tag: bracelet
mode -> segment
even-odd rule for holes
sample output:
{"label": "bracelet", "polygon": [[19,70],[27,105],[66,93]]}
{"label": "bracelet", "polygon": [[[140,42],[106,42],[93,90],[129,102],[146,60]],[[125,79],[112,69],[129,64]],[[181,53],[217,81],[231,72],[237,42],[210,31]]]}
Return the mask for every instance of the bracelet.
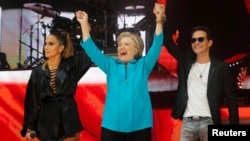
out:
{"label": "bracelet", "polygon": [[164,15],[161,19],[154,21],[157,23],[164,23],[166,21],[166,17]]}

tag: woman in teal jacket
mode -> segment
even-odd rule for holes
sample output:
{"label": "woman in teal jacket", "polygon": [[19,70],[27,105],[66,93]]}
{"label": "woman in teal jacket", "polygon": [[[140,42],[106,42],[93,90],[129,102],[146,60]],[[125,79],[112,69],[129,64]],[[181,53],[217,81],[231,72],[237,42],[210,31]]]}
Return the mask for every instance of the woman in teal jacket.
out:
{"label": "woman in teal jacket", "polygon": [[165,20],[165,6],[160,4],[155,4],[153,12],[156,17],[156,24],[154,36],[154,40],[146,56],[142,56],[143,46],[144,46],[141,37],[136,34],[128,32],[124,32],[119,35],[117,39],[118,43],[117,53],[118,59],[113,58],[105,55],[100,51],[93,41],[90,35],[90,30],[88,20],[88,14],[83,11],[77,11],[76,14],[77,19],[81,26],[82,32],[82,37],[81,45],[91,59],[99,68],[107,74],[107,93],[102,123],[101,141],[136,141],[140,140],[147,141],[151,141],[152,115],[152,110],[150,98],[148,90],[148,78],[159,56],[163,42],[163,23]]}

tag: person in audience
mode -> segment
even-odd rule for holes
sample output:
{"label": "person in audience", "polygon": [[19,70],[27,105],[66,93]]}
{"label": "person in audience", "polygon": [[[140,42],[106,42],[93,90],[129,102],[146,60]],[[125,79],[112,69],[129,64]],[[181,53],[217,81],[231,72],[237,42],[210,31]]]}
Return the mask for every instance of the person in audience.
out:
{"label": "person in audience", "polygon": [[119,34],[117,41],[118,44],[117,51],[118,58],[110,57],[102,53],[94,42],[90,34],[90,27],[88,21],[88,14],[84,11],[78,10],[76,13],[77,21],[80,23],[82,31],[82,40],[80,43],[90,58],[100,69],[106,73],[107,77],[107,93],[102,122],[101,127],[101,141],[151,141],[151,130],[153,125],[152,107],[148,90],[148,78],[159,56],[163,42],[163,24],[165,20],[165,5],[156,3],[154,7],[153,12],[156,18],[156,24],[153,43],[145,56],[142,56],[143,48],[143,39],[137,34],[125,31]]}
{"label": "person in audience", "polygon": [[0,52],[0,70],[7,70],[11,69],[11,68],[6,58],[6,54],[4,52]]}
{"label": "person in audience", "polygon": [[74,98],[78,82],[91,66],[91,61],[84,51],[80,52],[74,52],[72,39],[69,33],[62,30],[56,29],[51,31],[45,40],[44,49],[45,60],[44,63],[34,68],[31,73],[28,83],[24,103],[24,118],[23,127],[21,131],[21,135],[29,140],[35,137],[42,141],[75,141],[79,140],[80,131],[83,130],[78,111],[76,102]]}

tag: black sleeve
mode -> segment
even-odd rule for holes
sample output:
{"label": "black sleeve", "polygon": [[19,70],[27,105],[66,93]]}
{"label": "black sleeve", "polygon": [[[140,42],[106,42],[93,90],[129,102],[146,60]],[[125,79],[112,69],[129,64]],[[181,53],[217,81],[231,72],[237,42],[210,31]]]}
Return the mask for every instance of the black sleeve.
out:
{"label": "black sleeve", "polygon": [[165,22],[164,27],[164,44],[167,50],[173,57],[179,61],[183,56],[184,53],[182,49],[181,51],[181,48],[175,44],[172,38],[172,34],[170,30],[170,26],[168,22]]}
{"label": "black sleeve", "polygon": [[24,116],[23,129],[21,131],[21,135],[24,136],[25,136],[27,129],[28,128],[32,130],[35,130],[36,120],[36,116],[38,111],[39,105],[39,103],[36,90],[37,90],[36,83],[37,78],[36,80],[35,70],[33,70],[29,79],[26,90],[24,102]]}

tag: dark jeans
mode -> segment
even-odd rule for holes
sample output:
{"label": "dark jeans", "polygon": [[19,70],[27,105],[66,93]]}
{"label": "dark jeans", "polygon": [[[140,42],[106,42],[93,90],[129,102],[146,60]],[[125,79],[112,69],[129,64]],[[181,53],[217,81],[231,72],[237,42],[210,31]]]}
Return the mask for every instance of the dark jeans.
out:
{"label": "dark jeans", "polygon": [[112,131],[108,129],[104,128],[102,128],[101,133],[101,141],[151,141],[151,128],[148,128],[132,132],[125,133],[121,132]]}

